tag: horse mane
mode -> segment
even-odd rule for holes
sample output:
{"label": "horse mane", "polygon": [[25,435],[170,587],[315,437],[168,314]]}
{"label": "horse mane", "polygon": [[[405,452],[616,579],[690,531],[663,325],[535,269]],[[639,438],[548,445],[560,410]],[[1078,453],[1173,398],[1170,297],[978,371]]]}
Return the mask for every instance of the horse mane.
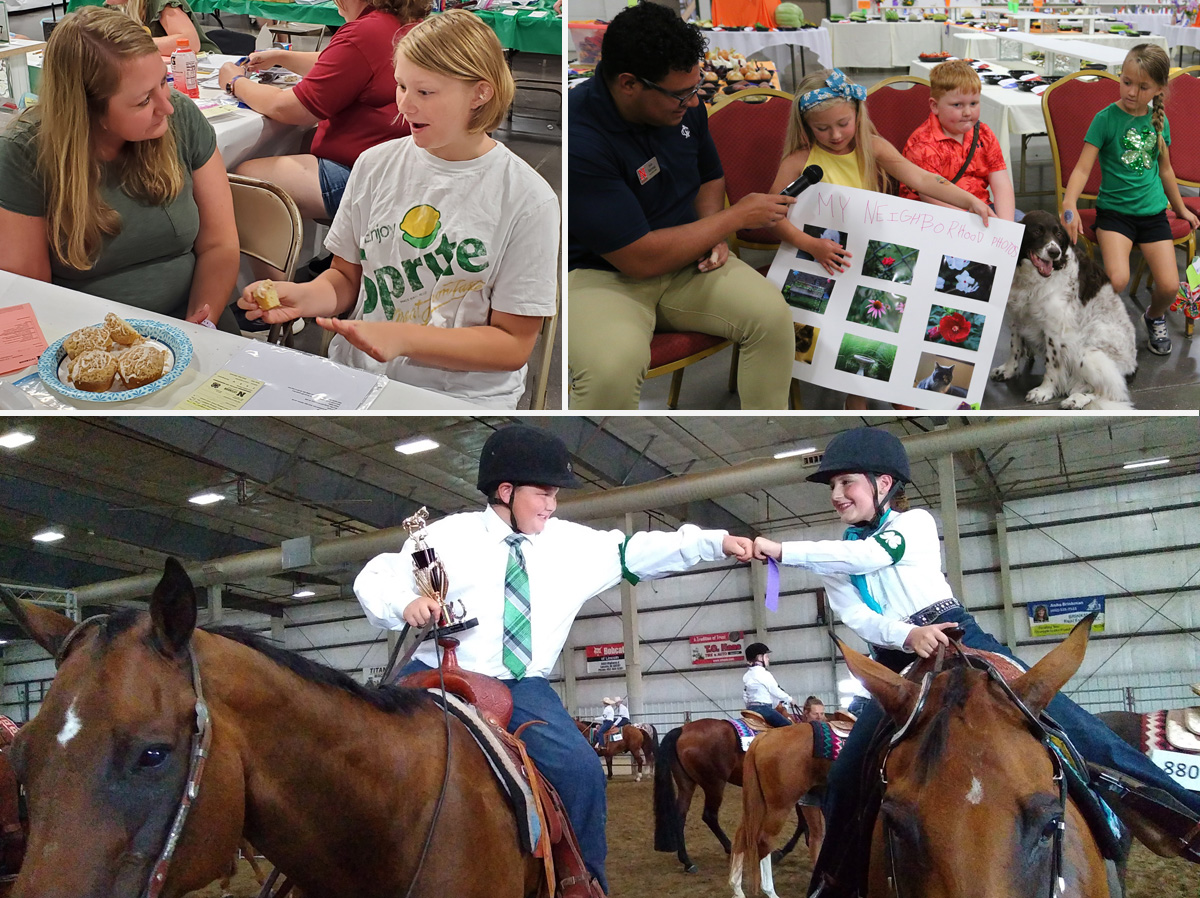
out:
{"label": "horse mane", "polygon": [[242,627],[234,626],[206,626],[201,628],[206,632],[229,639],[255,651],[309,682],[337,689],[365,702],[382,711],[408,715],[423,707],[427,697],[423,690],[394,686],[373,688],[365,686],[343,672],[311,660],[293,651],[280,648],[270,641]]}
{"label": "horse mane", "polygon": [[915,770],[919,783],[925,784],[944,755],[948,739],[950,719],[953,711],[963,708],[970,692],[966,672],[970,669],[964,665],[951,667],[948,672],[948,681],[942,696],[940,706],[925,728],[917,754]]}

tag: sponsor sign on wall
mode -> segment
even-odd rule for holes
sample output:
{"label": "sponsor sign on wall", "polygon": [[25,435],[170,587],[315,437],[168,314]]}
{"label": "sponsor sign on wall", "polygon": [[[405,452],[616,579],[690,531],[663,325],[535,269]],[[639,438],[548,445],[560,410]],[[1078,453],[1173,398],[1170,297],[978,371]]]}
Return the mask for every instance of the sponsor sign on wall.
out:
{"label": "sponsor sign on wall", "polygon": [[692,665],[724,663],[744,660],[744,634],[740,631],[713,634],[695,635],[689,637],[691,660]]}
{"label": "sponsor sign on wall", "polygon": [[1085,616],[1092,613],[1098,613],[1091,629],[1094,634],[1104,632],[1104,620],[1105,600],[1104,596],[1090,596],[1077,598],[1032,602],[1027,605],[1031,635],[1037,637],[1044,636],[1065,635]]}
{"label": "sponsor sign on wall", "polygon": [[615,643],[613,644],[587,645],[585,650],[587,673],[625,671],[625,648],[623,643]]}

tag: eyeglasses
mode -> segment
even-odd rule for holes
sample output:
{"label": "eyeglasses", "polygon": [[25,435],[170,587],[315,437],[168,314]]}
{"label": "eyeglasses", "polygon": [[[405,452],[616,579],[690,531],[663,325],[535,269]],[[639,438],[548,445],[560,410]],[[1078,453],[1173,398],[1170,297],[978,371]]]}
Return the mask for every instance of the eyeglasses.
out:
{"label": "eyeglasses", "polygon": [[680,107],[685,107],[690,101],[694,97],[700,92],[702,82],[697,84],[696,87],[684,94],[676,94],[649,80],[640,76],[636,76],[641,83],[646,86],[666,95],[677,101]]}

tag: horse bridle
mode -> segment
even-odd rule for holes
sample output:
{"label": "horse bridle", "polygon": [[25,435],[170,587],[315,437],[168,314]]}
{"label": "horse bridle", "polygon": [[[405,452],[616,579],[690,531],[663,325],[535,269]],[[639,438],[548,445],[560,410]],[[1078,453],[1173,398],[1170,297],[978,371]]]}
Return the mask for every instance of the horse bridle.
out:
{"label": "horse bridle", "polygon": [[[1054,828],[1051,874],[1049,898],[1060,898],[1065,894],[1064,865],[1063,861],[1068,793],[1068,782],[1063,759],[1054,743],[1050,733],[1037,715],[1033,714],[1011,688],[1000,673],[986,658],[965,652],[960,642],[951,640],[966,666],[985,671],[992,682],[998,684],[1008,698],[1020,711],[1031,733],[1048,751],[1054,770],[1053,778],[1058,786],[1061,814]],[[945,646],[939,648],[933,671],[925,672],[922,678],[918,698],[907,720],[891,737],[880,763],[880,777],[885,795],[888,783],[886,765],[892,749],[907,737],[924,709],[934,677],[941,670]],[[896,867],[896,855],[893,830],[884,815],[881,820],[884,836],[884,850],[887,858],[889,891],[898,898],[902,898]]]}
{"label": "horse bridle", "polygon": [[[203,695],[200,671],[195,654],[189,641],[186,648],[191,674],[191,683],[195,696],[196,732],[192,735],[188,777],[164,844],[153,866],[142,898],[159,898],[165,884],[168,870],[192,805],[196,800],[210,747],[212,734],[209,710]],[[63,663],[72,644],[88,626],[101,624],[110,615],[102,614],[87,618],[75,626],[61,643],[55,656],[56,670]]]}

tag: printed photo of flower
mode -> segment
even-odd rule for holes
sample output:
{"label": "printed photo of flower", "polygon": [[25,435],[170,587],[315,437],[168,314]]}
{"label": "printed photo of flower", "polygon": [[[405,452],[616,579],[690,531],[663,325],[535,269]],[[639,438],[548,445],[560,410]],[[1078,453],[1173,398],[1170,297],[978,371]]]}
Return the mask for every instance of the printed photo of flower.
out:
{"label": "printed photo of flower", "polygon": [[893,344],[845,333],[839,348],[835,368],[849,373],[884,381],[890,380],[897,347]]}
{"label": "printed photo of flower", "polygon": [[847,321],[869,326],[896,333],[899,329],[906,301],[904,296],[869,287],[859,286],[856,290],[850,306]]}
{"label": "printed photo of flower", "polygon": [[971,261],[961,257],[943,256],[940,263],[935,289],[944,293],[961,296],[984,302],[989,301],[995,275],[995,266]]}
{"label": "printed photo of flower", "polygon": [[954,346],[973,351],[978,351],[986,316],[981,314],[954,309],[935,304],[931,308],[925,336],[925,341]]}
{"label": "printed photo of flower", "polygon": [[[847,246],[848,233],[816,225],[804,225],[802,229],[806,235],[819,239],[827,239],[839,244],[844,248]],[[797,258],[811,261],[815,261],[813,256],[802,250],[797,250]]]}
{"label": "printed photo of flower", "polygon": [[792,270],[788,275],[782,288],[782,294],[786,302],[793,307],[800,308],[820,314],[823,314],[827,306],[835,283],[833,279],[798,270]]}
{"label": "printed photo of flower", "polygon": [[866,276],[903,284],[912,284],[913,270],[920,252],[916,249],[893,243],[871,240],[868,245],[864,258],[862,273]]}

